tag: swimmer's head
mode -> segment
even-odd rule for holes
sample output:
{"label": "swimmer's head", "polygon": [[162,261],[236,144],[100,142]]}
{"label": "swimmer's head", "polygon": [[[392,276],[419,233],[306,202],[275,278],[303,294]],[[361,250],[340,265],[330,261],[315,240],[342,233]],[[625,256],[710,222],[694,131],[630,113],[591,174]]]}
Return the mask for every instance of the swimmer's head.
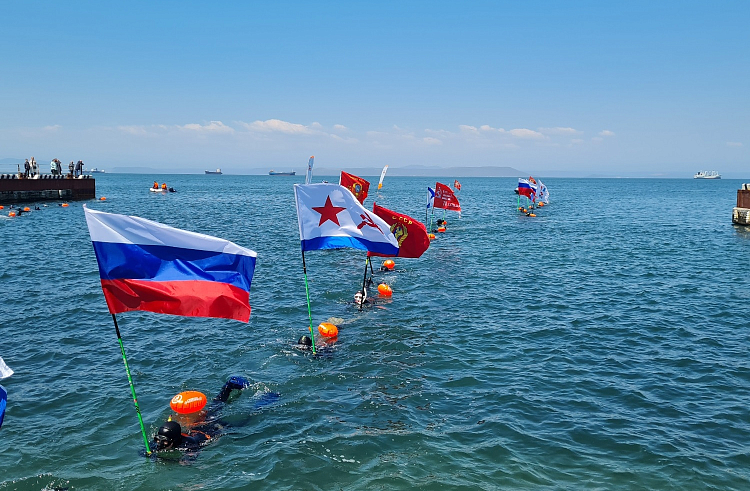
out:
{"label": "swimmer's head", "polygon": [[312,345],[312,341],[310,337],[306,335],[303,335],[303,336],[299,338],[298,343],[299,345],[308,347]]}
{"label": "swimmer's head", "polygon": [[182,441],[181,427],[177,422],[171,421],[167,421],[159,428],[154,438],[157,450],[163,450],[178,447]]}

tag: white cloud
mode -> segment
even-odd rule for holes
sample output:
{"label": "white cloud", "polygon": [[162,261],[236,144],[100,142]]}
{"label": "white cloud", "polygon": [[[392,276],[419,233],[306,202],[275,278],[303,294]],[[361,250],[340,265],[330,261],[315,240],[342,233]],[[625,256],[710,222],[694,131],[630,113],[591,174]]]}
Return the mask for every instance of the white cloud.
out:
{"label": "white cloud", "polygon": [[727,145],[733,147],[742,147],[743,145],[743,143],[739,142],[726,142]]}
{"label": "white cloud", "polygon": [[465,125],[459,125],[459,130],[462,132],[475,134],[479,132],[475,126]]}
{"label": "white cloud", "polygon": [[481,125],[479,129],[484,132],[490,132],[505,133],[505,130],[502,128],[494,128],[488,125]]}
{"label": "white cloud", "polygon": [[281,133],[295,135],[307,135],[316,133],[317,131],[312,129],[311,127],[300,124],[292,123],[276,119],[269,119],[271,120],[262,121],[258,120],[251,123],[240,123],[249,130],[254,131],[268,133]]}
{"label": "white cloud", "polygon": [[522,128],[520,129],[513,129],[508,132],[512,135],[517,138],[526,139],[545,139],[546,137],[542,134],[536,131],[528,129]]}
{"label": "white cloud", "polygon": [[46,131],[56,131],[62,128],[62,127],[63,126],[55,124],[57,125],[50,125],[43,127],[43,130]]}
{"label": "white cloud", "polygon": [[573,128],[569,127],[543,127],[538,129],[542,133],[552,135],[574,135],[581,134],[582,132]]}
{"label": "white cloud", "polygon": [[148,134],[148,132],[145,126],[137,125],[129,125],[127,126],[118,126],[117,129],[121,132],[127,134],[140,136],[144,136]]}
{"label": "white cloud", "polygon": [[603,137],[615,136],[615,133],[609,130],[604,130],[600,132],[599,135]]}
{"label": "white cloud", "polygon": [[235,131],[233,128],[224,124],[220,121],[210,121],[207,125],[195,124],[188,124],[181,126],[177,127],[184,130],[194,131],[204,133],[234,133]]}
{"label": "white cloud", "polygon": [[425,137],[421,140],[425,143],[431,145],[442,145],[443,143],[442,141],[436,138],[429,137]]}
{"label": "white cloud", "polygon": [[345,126],[340,124],[335,124],[333,127],[333,130],[341,132],[346,131],[349,129]]}

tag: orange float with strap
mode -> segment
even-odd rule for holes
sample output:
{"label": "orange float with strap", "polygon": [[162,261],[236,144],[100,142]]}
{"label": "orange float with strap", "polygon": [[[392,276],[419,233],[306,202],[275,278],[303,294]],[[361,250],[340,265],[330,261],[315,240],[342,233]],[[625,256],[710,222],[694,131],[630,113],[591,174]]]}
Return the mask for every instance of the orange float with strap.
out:
{"label": "orange float with strap", "polygon": [[61,207],[62,206],[63,207],[67,207],[70,205],[67,203],[62,203]]}
{"label": "orange float with strap", "polygon": [[383,262],[383,266],[389,270],[393,270],[395,267],[395,263],[392,259],[388,259]]}
{"label": "orange float with strap", "polygon": [[190,414],[199,411],[204,408],[207,402],[206,396],[202,393],[198,391],[184,391],[174,396],[170,402],[171,409],[180,414]]}
{"label": "orange float with strap", "polygon": [[338,327],[331,323],[325,322],[318,325],[318,330],[321,335],[325,337],[334,337],[338,335]]}

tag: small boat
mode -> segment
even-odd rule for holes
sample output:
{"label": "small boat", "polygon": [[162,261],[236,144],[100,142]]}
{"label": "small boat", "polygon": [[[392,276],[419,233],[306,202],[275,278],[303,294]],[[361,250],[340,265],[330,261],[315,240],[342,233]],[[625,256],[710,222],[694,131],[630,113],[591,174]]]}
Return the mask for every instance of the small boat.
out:
{"label": "small boat", "polygon": [[295,171],[285,172],[277,172],[273,170],[271,170],[270,172],[269,170],[269,175],[276,176],[292,176],[296,175],[296,172]]}
{"label": "small boat", "polygon": [[93,174],[94,173],[105,173],[105,170],[101,170],[97,168],[94,168],[89,171],[89,172]]}
{"label": "small boat", "polygon": [[222,173],[221,169],[219,168],[218,168],[214,171],[205,170],[205,174],[210,175],[221,175]]}
{"label": "small boat", "polygon": [[694,179],[721,179],[721,175],[716,171],[714,170],[712,171],[700,171],[694,175]]}
{"label": "small boat", "polygon": [[148,191],[155,192],[167,193],[169,191],[166,189],[164,189],[160,187],[158,188],[150,187]]}

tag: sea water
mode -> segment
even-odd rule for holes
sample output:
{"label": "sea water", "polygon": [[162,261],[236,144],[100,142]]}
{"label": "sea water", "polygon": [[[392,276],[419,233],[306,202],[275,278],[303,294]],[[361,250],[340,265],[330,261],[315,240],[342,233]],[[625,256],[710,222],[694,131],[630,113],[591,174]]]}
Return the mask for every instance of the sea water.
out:
{"label": "sea water", "polygon": [[[315,356],[294,346],[309,324],[293,188],[304,176],[97,175],[97,199],[63,208],[52,202],[18,218],[0,218],[0,354],[16,374],[2,382],[8,391],[8,408],[0,436],[0,490],[81,489],[660,489],[750,489],[750,327],[748,323],[750,232],[730,223],[739,180],[546,179],[552,202],[530,218],[518,213],[514,178],[462,178],[461,213],[447,212],[448,226],[420,259],[397,259],[394,272],[375,272],[374,281],[388,283],[395,293],[360,311],[352,300],[362,283],[366,257],[361,250],[312,251],[305,253],[313,325],[329,320],[339,326],[339,336]],[[169,400],[182,390],[199,390],[212,397],[230,375],[246,375],[253,384],[224,408],[226,433],[191,458],[147,458],[111,315],[107,312],[82,207],[138,216],[233,241],[258,253],[250,297],[250,323],[128,312],[117,317],[148,437],[170,415]],[[436,179],[388,177],[381,191],[372,189],[366,205],[374,202],[424,221],[427,189]],[[164,194],[147,191],[155,178],[178,191]],[[282,394],[276,404],[256,407],[265,391]]]}

